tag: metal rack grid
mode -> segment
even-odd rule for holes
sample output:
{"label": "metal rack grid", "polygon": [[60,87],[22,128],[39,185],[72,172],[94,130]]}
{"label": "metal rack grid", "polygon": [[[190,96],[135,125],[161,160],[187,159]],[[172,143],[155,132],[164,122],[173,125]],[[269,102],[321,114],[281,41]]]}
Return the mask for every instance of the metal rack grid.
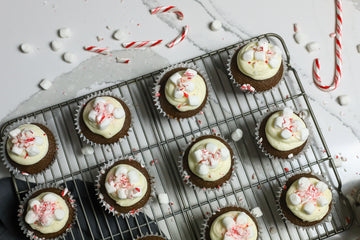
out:
{"label": "metal rack grid", "polygon": [[[79,214],[75,225],[67,239],[133,239],[140,235],[160,233],[171,239],[199,239],[201,225],[205,217],[220,206],[236,203],[249,208],[259,206],[264,213],[263,217],[257,219],[260,227],[262,239],[323,239],[349,229],[354,219],[350,205],[341,192],[341,182],[327,146],[297,73],[290,63],[290,55],[282,38],[276,34],[268,33],[203,55],[186,61],[193,63],[206,71],[210,79],[214,92],[214,96],[210,103],[197,118],[182,121],[170,120],[161,116],[153,106],[152,95],[152,86],[160,71],[155,72],[102,89],[125,97],[134,107],[134,120],[133,133],[120,143],[110,147],[95,147],[95,153],[90,156],[81,154],[82,142],[76,133],[73,122],[75,111],[78,105],[87,95],[46,108],[7,122],[1,127],[1,135],[11,123],[23,118],[44,120],[60,140],[59,156],[55,164],[47,172],[40,176],[12,176],[18,200],[35,184],[56,182],[66,185],[75,196],[79,197],[77,202]],[[155,177],[155,185],[157,193],[166,192],[169,196],[171,202],[168,206],[160,205],[156,199],[151,203],[151,207],[144,209],[145,217],[116,218],[104,212],[98,205],[94,191],[93,183],[101,166],[107,161],[127,154],[132,154],[139,159],[143,159],[150,174]],[[241,128],[245,134],[240,142],[229,142],[239,160],[235,179],[229,186],[211,193],[197,192],[183,183],[177,169],[177,163],[180,152],[199,132],[214,131],[227,138],[235,128]],[[308,170],[326,175],[336,190],[335,198],[336,202],[332,211],[332,221],[310,230],[304,230],[282,222],[276,208],[276,197],[278,189],[291,173]],[[309,115],[308,119],[311,125],[313,141],[310,147],[300,159],[289,162],[282,162],[266,158],[257,147],[254,137],[254,130],[257,120],[273,108],[287,105],[298,111],[306,111]],[[229,55],[238,46],[264,37],[273,43],[283,48],[285,68],[283,79],[272,91],[252,95],[241,92],[228,80],[226,66]]]}

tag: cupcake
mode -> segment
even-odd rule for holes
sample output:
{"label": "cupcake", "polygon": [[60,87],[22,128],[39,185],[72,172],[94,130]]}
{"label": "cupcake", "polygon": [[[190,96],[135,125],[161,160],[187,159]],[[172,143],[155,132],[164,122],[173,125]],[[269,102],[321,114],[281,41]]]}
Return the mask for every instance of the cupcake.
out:
{"label": "cupcake", "polygon": [[111,144],[117,142],[122,138],[128,135],[131,123],[131,113],[129,108],[123,100],[110,94],[108,95],[103,95],[90,98],[80,107],[76,121],[78,130],[84,140],[93,144]]}
{"label": "cupcake", "polygon": [[56,239],[64,236],[74,222],[76,213],[74,201],[67,189],[62,189],[55,187],[41,187],[36,189],[27,196],[25,198],[22,205],[20,205],[19,216],[20,225],[25,235],[29,236],[32,239],[37,239],[41,238],[46,239]]}
{"label": "cupcake", "polygon": [[101,170],[96,183],[97,192],[100,203],[111,213],[115,215],[129,215],[137,213],[139,210],[147,204],[150,198],[152,190],[151,182],[151,178],[146,169],[138,162],[132,159],[124,159],[108,164]]}
{"label": "cupcake", "polygon": [[199,113],[204,107],[206,103],[208,95],[208,85],[205,77],[205,73],[202,73],[198,68],[191,64],[178,64],[167,69],[159,78],[155,84],[155,92],[154,101],[159,111],[170,118],[177,119],[182,119],[192,117]]}
{"label": "cupcake", "polygon": [[228,65],[229,74],[234,83],[244,91],[257,92],[262,92],[273,88],[281,80],[283,73],[282,53],[279,47],[273,45],[264,38],[259,41],[253,41],[241,47],[230,57]]}
{"label": "cupcake", "polygon": [[310,173],[302,173],[295,175],[288,179],[280,194],[279,205],[282,214],[285,219],[298,226],[305,227],[310,227],[322,222],[329,214],[331,210],[332,197],[332,193],[328,185],[317,176]]}
{"label": "cupcake", "polygon": [[232,149],[226,141],[220,137],[215,135],[204,135],[194,139],[188,147],[187,147],[180,160],[180,172],[183,177],[185,182],[190,184],[191,186],[203,189],[208,189],[219,188],[228,181],[229,181],[232,175],[234,163],[234,158]]}
{"label": "cupcake", "polygon": [[55,138],[51,131],[45,126],[39,123],[27,123],[11,129],[7,134],[3,151],[3,160],[11,172],[16,173],[20,172],[25,175],[32,174],[37,174],[48,168],[55,159],[56,149],[56,143]]}
{"label": "cupcake", "polygon": [[204,225],[202,232],[201,240],[229,240],[233,239],[254,240],[259,239],[259,232],[257,223],[254,217],[250,213],[250,212],[243,208],[235,206],[231,206],[229,207],[225,207],[220,209],[209,218]]}
{"label": "cupcake", "polygon": [[260,126],[257,127],[258,143],[261,149],[268,155],[278,158],[283,159],[287,159],[292,158],[300,153],[304,148],[308,140],[309,136],[309,130],[303,119],[301,118],[289,108],[285,107],[284,109],[273,112],[267,116],[261,121]]}

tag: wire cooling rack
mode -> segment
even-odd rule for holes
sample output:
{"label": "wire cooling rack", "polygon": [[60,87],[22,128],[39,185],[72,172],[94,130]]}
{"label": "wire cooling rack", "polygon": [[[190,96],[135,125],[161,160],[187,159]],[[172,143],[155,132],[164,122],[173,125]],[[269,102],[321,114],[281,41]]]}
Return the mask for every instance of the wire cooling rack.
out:
{"label": "wire cooling rack", "polygon": [[[67,235],[67,239],[133,239],[141,235],[159,233],[170,239],[199,239],[203,219],[218,208],[227,204],[238,204],[251,209],[259,205],[264,215],[257,219],[261,232],[262,239],[323,239],[346,230],[350,227],[354,219],[349,203],[343,196],[341,189],[342,184],[319,126],[297,73],[290,63],[290,55],[282,38],[275,34],[269,33],[242,42],[186,61],[195,64],[207,72],[215,94],[198,118],[181,121],[169,120],[158,113],[153,104],[152,97],[153,84],[160,71],[156,71],[146,75],[120,83],[104,89],[124,97],[134,106],[134,122],[133,131],[122,143],[109,147],[96,147],[93,155],[81,155],[82,143],[75,130],[73,122],[75,111],[78,105],[87,95],[40,110],[5,123],[1,129],[1,134],[13,122],[23,118],[44,120],[60,139],[58,160],[45,174],[36,177],[12,176],[15,190],[19,200],[35,184],[56,182],[67,186],[73,194],[78,197],[78,217],[71,233]],[[144,212],[147,217],[123,218],[114,217],[102,210],[96,200],[93,183],[101,166],[109,160],[131,154],[143,160],[150,174],[155,177],[155,184],[157,193],[167,192],[171,201],[170,205],[162,205],[157,202],[156,198]],[[239,160],[235,178],[230,185],[212,193],[197,192],[183,183],[177,169],[178,158],[182,149],[199,133],[206,131],[219,133],[227,139],[236,128],[241,128],[245,136],[238,142],[228,141]],[[276,198],[278,190],[288,176],[299,171],[313,171],[328,177],[336,190],[334,197],[336,202],[331,212],[332,218],[331,222],[322,224],[311,230],[300,229],[284,222],[277,211]],[[266,93],[251,94],[243,93],[232,84],[227,76],[226,65],[229,55],[238,46],[264,37],[274,44],[283,47],[285,71],[282,80],[277,87]],[[254,135],[256,121],[274,107],[290,106],[297,111],[308,113],[308,120],[311,124],[313,143],[300,159],[289,162],[270,160],[258,149]]]}

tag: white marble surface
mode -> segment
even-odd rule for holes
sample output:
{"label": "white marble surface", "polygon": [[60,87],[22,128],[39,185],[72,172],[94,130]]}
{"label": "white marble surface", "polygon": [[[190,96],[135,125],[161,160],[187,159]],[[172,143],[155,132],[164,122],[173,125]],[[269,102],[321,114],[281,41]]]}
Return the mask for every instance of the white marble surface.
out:
{"label": "white marble surface", "polygon": [[[313,1],[307,0],[295,2],[282,0],[264,1],[206,0],[142,1],[116,0],[100,1],[40,0],[26,1],[15,0],[6,2],[0,11],[0,26],[3,32],[1,40],[2,50],[0,61],[2,67],[1,76],[0,100],[3,104],[0,110],[1,123],[16,116],[81,95],[120,80],[125,80],[166,66],[237,42],[267,32],[275,32],[284,38],[291,54],[292,65],[297,69],[333,156],[340,155],[348,160],[338,169],[344,184],[344,193],[348,192],[355,187],[360,187],[360,97],[358,93],[360,86],[358,66],[360,55],[356,50],[356,45],[360,43],[360,2],[356,0],[344,0],[343,57],[343,76],[338,88],[329,94],[321,91],[312,83],[311,68],[313,59],[319,55],[321,62],[321,74],[324,81],[331,81],[333,76],[334,44],[328,33],[334,32],[335,14],[335,7],[332,1]],[[164,43],[171,41],[181,30],[186,23],[190,26],[189,36],[179,45],[169,50],[164,44],[153,49],[116,51],[117,56],[131,57],[132,61],[129,65],[117,64],[113,60],[82,50],[84,45],[95,45],[109,48],[113,50],[123,50],[119,42],[110,37],[117,28],[128,34],[126,40],[151,40],[164,39]],[[321,45],[321,51],[310,54],[293,40],[293,23],[299,23],[303,33],[307,34],[310,41],[318,41]],[[89,69],[89,75],[72,82],[66,78],[69,73],[77,70],[92,61],[97,61],[101,67],[108,69],[107,75],[99,77],[94,69]],[[184,21],[177,20],[175,14],[149,15],[149,9],[162,5],[177,5],[185,15]],[[69,27],[74,35],[68,39],[60,39],[65,46],[58,53],[51,50],[48,43],[58,38],[56,30],[62,27]],[[24,42],[30,43],[35,49],[33,53],[23,55],[17,47]],[[77,62],[70,64],[62,61],[62,54],[67,51],[77,55]],[[215,19],[219,19],[225,28],[217,32],[211,32],[208,26]],[[350,95],[351,103],[347,106],[340,106],[335,99],[342,94]],[[44,78],[53,82],[52,88],[47,91],[40,90],[38,83]],[[1,164],[1,177],[7,176],[6,170]],[[103,41],[97,42],[96,36],[104,37]]]}

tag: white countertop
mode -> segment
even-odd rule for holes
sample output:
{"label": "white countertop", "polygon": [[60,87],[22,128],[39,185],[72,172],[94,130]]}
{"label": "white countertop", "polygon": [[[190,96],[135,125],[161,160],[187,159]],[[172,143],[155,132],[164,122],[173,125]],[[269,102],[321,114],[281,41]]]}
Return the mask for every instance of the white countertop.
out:
{"label": "white countertop", "polygon": [[[334,70],[334,40],[328,36],[334,31],[335,17],[335,5],[330,1],[313,1],[307,0],[294,2],[281,0],[267,1],[204,0],[142,1],[116,0],[102,1],[40,0],[26,1],[15,0],[6,2],[0,11],[0,24],[3,34],[1,39],[2,53],[0,61],[2,67],[1,76],[0,101],[4,103],[0,111],[1,123],[12,118],[95,90],[120,80],[125,80],[229,45],[263,33],[273,32],[283,36],[291,55],[291,62],[298,72],[308,95],[333,157],[337,155],[347,159],[338,170],[343,181],[345,194],[349,192],[355,187],[360,187],[360,97],[357,92],[360,87],[359,61],[360,55],[356,50],[356,45],[360,43],[360,2],[356,0],[343,0],[344,17],[343,38],[343,75],[338,88],[334,92],[327,93],[320,91],[314,84],[311,76],[312,62],[315,57],[321,57],[321,76],[324,81],[332,81]],[[119,42],[111,37],[115,29],[119,29],[127,36],[127,40],[153,40],[164,39],[164,45],[144,50],[126,50],[116,53],[131,58],[131,64],[105,63],[100,56],[83,50],[84,45],[94,45],[115,50],[123,50]],[[309,41],[318,41],[321,46],[320,52],[308,53],[303,46],[296,44],[293,38],[293,23],[299,23],[302,32],[308,36]],[[89,69],[89,77],[80,78],[74,82],[66,78],[67,74],[87,65],[96,59],[100,62],[99,66],[108,69],[107,75],[97,76],[95,69]],[[163,5],[174,5],[181,9],[185,16],[184,20],[179,21],[174,14],[150,15],[149,9]],[[182,27],[187,24],[190,28],[188,37],[176,47],[169,49],[165,45],[181,32]],[[62,27],[69,27],[74,35],[67,39],[60,39],[57,34],[57,30]],[[73,52],[77,57],[77,61],[71,64],[64,62],[61,55],[65,52]],[[21,43],[30,43],[34,48],[34,53],[22,54],[18,48]],[[210,31],[209,25],[215,18],[223,23],[223,29],[217,32]],[[344,94],[349,95],[352,102],[347,106],[340,106],[335,99]],[[52,51],[48,44],[58,38],[65,46],[57,52]],[[53,82],[51,89],[44,91],[39,88],[38,83],[45,78]],[[0,177],[7,176],[6,170],[1,164]],[[97,42],[96,36],[105,39]]]}

